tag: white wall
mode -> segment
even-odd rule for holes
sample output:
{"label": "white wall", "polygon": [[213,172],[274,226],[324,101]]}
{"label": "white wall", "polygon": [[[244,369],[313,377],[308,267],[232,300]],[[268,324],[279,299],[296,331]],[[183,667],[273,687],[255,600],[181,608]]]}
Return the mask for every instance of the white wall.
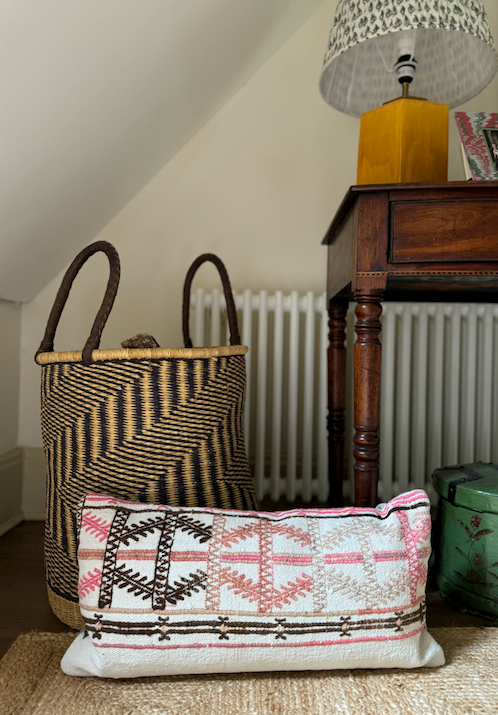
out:
{"label": "white wall", "polygon": [[[214,251],[225,261],[235,289],[324,290],[326,275],[326,250],[320,242],[347,188],[355,183],[359,121],[335,111],[325,104],[318,91],[318,79],[337,0],[329,0],[215,117],[152,180],[96,238],[113,242],[122,257],[122,284],[101,347],[118,347],[121,340],[138,332],[151,332],[162,346],[181,346],[180,312],[183,279],[190,262],[201,252]],[[20,419],[19,441],[23,446],[41,446],[38,409],[39,369],[32,361],[62,274],[23,308]],[[81,275],[60,328],[56,349],[78,349],[83,347],[106,281],[105,258],[96,256]],[[497,111],[498,78],[483,93],[462,108],[470,110]],[[458,139],[451,116],[449,180],[464,179]],[[498,39],[498,4],[493,0],[486,1],[493,34]],[[201,283],[208,289],[216,285],[214,269],[205,267]]]}
{"label": "white wall", "polygon": [[[326,275],[325,248],[319,245],[341,196],[354,181],[359,122],[334,111],[323,102],[318,91],[318,80],[336,0],[326,3],[204,129],[196,135],[96,238],[110,241],[118,248],[122,262],[122,277],[120,291],[101,346],[118,347],[121,340],[138,332],[152,332],[162,346],[181,346],[181,294],[184,275],[192,260],[203,251],[217,252],[226,263],[234,288],[323,289]],[[32,360],[61,277],[57,277],[37,298],[23,308],[20,443],[26,446],[41,445],[38,408],[39,369]],[[87,336],[98,302],[93,292],[100,296],[105,285],[105,257],[94,257],[81,274],[62,324],[56,348],[78,349]],[[206,267],[201,281],[209,287],[216,285],[214,268]]]}
{"label": "white wall", "polygon": [[0,535],[21,520],[22,462],[21,450],[17,449],[18,435],[20,368],[21,305],[0,300],[0,334],[1,338],[0,355],[0,515]]}
{"label": "white wall", "polygon": [[2,111],[0,115],[0,154],[3,162],[0,177],[0,298],[23,302],[32,299],[69,262],[76,251],[91,240],[176,153],[291,36],[324,0],[106,0],[26,0],[0,3],[0,84],[2,88]]}
{"label": "white wall", "polygon": [[21,329],[21,305],[0,300],[0,334],[1,338],[0,361],[0,454],[17,446],[18,442],[19,390],[20,380],[20,351]]}

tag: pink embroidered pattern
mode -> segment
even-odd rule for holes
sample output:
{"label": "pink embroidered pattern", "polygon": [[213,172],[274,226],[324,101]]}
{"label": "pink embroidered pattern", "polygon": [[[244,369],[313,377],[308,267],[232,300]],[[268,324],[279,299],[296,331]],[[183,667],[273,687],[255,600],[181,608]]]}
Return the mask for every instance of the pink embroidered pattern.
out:
{"label": "pink embroidered pattern", "polygon": [[268,520],[260,519],[260,526],[261,531],[260,538],[260,557],[259,561],[260,571],[260,598],[258,611],[262,613],[271,612],[273,603],[273,555],[272,532],[272,525]]}
{"label": "pink embroidered pattern", "polygon": [[[194,643],[162,646],[153,644],[142,645],[125,643],[114,643],[110,644],[96,643],[94,645],[99,648],[111,648],[144,650],[197,649],[217,647],[224,648],[249,648],[284,647],[282,648],[305,647],[307,648],[320,646],[325,647],[335,645],[339,645],[346,641],[338,639],[333,640],[326,640],[295,643],[272,643],[258,642],[249,644],[237,643]],[[402,640],[406,638],[418,635],[421,631],[423,627],[419,627],[414,631],[392,636],[383,636],[352,638],[345,642],[349,643],[356,643],[379,642]]]}
{"label": "pink embroidered pattern", "polygon": [[222,542],[223,546],[230,547],[231,545],[259,535],[260,531],[258,523],[250,523],[236,528],[225,531],[222,538]]}
{"label": "pink embroidered pattern", "polygon": [[410,587],[410,594],[412,601],[416,600],[418,587],[421,582],[425,583],[427,575],[427,562],[430,554],[430,550],[427,545],[423,550],[422,554],[419,553],[421,545],[427,543],[430,535],[430,520],[427,518],[418,519],[415,524],[411,525],[405,512],[397,512],[397,517],[402,527],[406,548],[406,556],[408,564]]}
{"label": "pink embroidered pattern", "polygon": [[82,529],[96,536],[100,542],[103,542],[109,535],[111,524],[96,516],[90,513],[84,511],[82,518]]}
{"label": "pink embroidered pattern", "polygon": [[289,581],[287,584],[273,591],[272,605],[276,608],[281,609],[285,604],[289,605],[293,601],[297,601],[300,597],[304,597],[308,593],[313,593],[313,579],[309,576],[303,573],[294,583]]}
{"label": "pink embroidered pattern", "polygon": [[303,547],[310,545],[310,537],[309,533],[303,531],[303,529],[281,524],[276,524],[272,526],[272,532],[275,534],[281,534],[285,536],[289,539],[300,544]]}
{"label": "pink embroidered pattern", "polygon": [[233,590],[236,595],[240,595],[243,599],[247,599],[251,602],[259,602],[261,590],[259,582],[254,583],[252,579],[245,577],[244,574],[240,574],[236,571],[232,571],[229,567],[221,569],[220,574],[220,585],[227,585],[230,590]]}
{"label": "pink embroidered pattern", "polygon": [[320,529],[316,519],[309,518],[307,521],[308,530],[310,538],[310,546],[312,554],[313,592],[313,610],[316,614],[322,611],[327,607],[327,579],[325,569],[325,560],[323,556],[323,547],[321,541]]}
{"label": "pink embroidered pattern", "polygon": [[100,587],[101,579],[101,572],[98,568],[94,568],[93,572],[89,572],[84,576],[79,579],[78,586],[78,594],[80,599],[85,596],[89,593]]}
{"label": "pink embroidered pattern", "polygon": [[225,516],[217,514],[213,517],[211,537],[208,543],[207,570],[206,599],[205,603],[206,609],[215,611],[219,610],[220,604],[221,570],[221,565],[220,561],[221,557],[221,551],[225,529]]}
{"label": "pink embroidered pattern", "polygon": [[[428,497],[422,492],[412,492],[395,499],[380,509],[298,510],[273,514],[131,504],[94,495],[84,504],[81,511],[79,596],[87,630],[95,640],[127,635],[172,642],[163,646],[172,647],[187,634],[206,643],[224,644],[243,639],[291,645],[313,637],[317,643],[383,639],[418,632],[425,618],[424,590],[429,554],[430,521]],[[143,614],[139,624],[126,614]]]}

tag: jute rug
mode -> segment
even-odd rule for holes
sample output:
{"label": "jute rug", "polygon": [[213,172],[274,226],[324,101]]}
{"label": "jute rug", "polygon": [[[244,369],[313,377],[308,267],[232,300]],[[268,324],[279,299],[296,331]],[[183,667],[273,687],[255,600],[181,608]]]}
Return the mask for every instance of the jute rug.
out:
{"label": "jute rug", "polygon": [[447,665],[441,668],[406,671],[334,671],[173,677],[118,681],[69,677],[60,672],[60,659],[73,638],[72,634],[31,633],[20,637],[0,662],[0,715],[171,715],[322,715],[336,713],[352,715],[495,715],[498,711],[498,628],[443,628],[430,631],[445,650]]}

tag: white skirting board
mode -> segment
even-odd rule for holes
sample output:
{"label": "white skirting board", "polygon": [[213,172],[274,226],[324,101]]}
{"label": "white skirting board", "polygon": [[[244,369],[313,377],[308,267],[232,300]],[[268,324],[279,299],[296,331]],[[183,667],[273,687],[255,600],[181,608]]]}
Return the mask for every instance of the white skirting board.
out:
{"label": "white skirting board", "polygon": [[23,450],[17,447],[6,452],[0,455],[0,493],[2,497],[0,501],[0,536],[5,533],[23,520],[22,505],[23,469]]}
{"label": "white skirting board", "polygon": [[0,455],[0,536],[24,520],[45,520],[45,488],[46,476],[45,459],[43,448],[35,448],[17,447]]}

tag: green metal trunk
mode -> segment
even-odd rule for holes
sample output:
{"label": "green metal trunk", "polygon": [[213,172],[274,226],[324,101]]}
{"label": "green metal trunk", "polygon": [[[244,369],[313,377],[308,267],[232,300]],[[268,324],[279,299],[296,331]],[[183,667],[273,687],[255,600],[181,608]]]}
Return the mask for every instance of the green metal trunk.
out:
{"label": "green metal trunk", "polygon": [[457,606],[494,619],[498,617],[498,465],[478,463],[436,469],[433,475],[433,484],[439,496],[438,514],[434,534],[436,581],[437,587],[441,593]]}

